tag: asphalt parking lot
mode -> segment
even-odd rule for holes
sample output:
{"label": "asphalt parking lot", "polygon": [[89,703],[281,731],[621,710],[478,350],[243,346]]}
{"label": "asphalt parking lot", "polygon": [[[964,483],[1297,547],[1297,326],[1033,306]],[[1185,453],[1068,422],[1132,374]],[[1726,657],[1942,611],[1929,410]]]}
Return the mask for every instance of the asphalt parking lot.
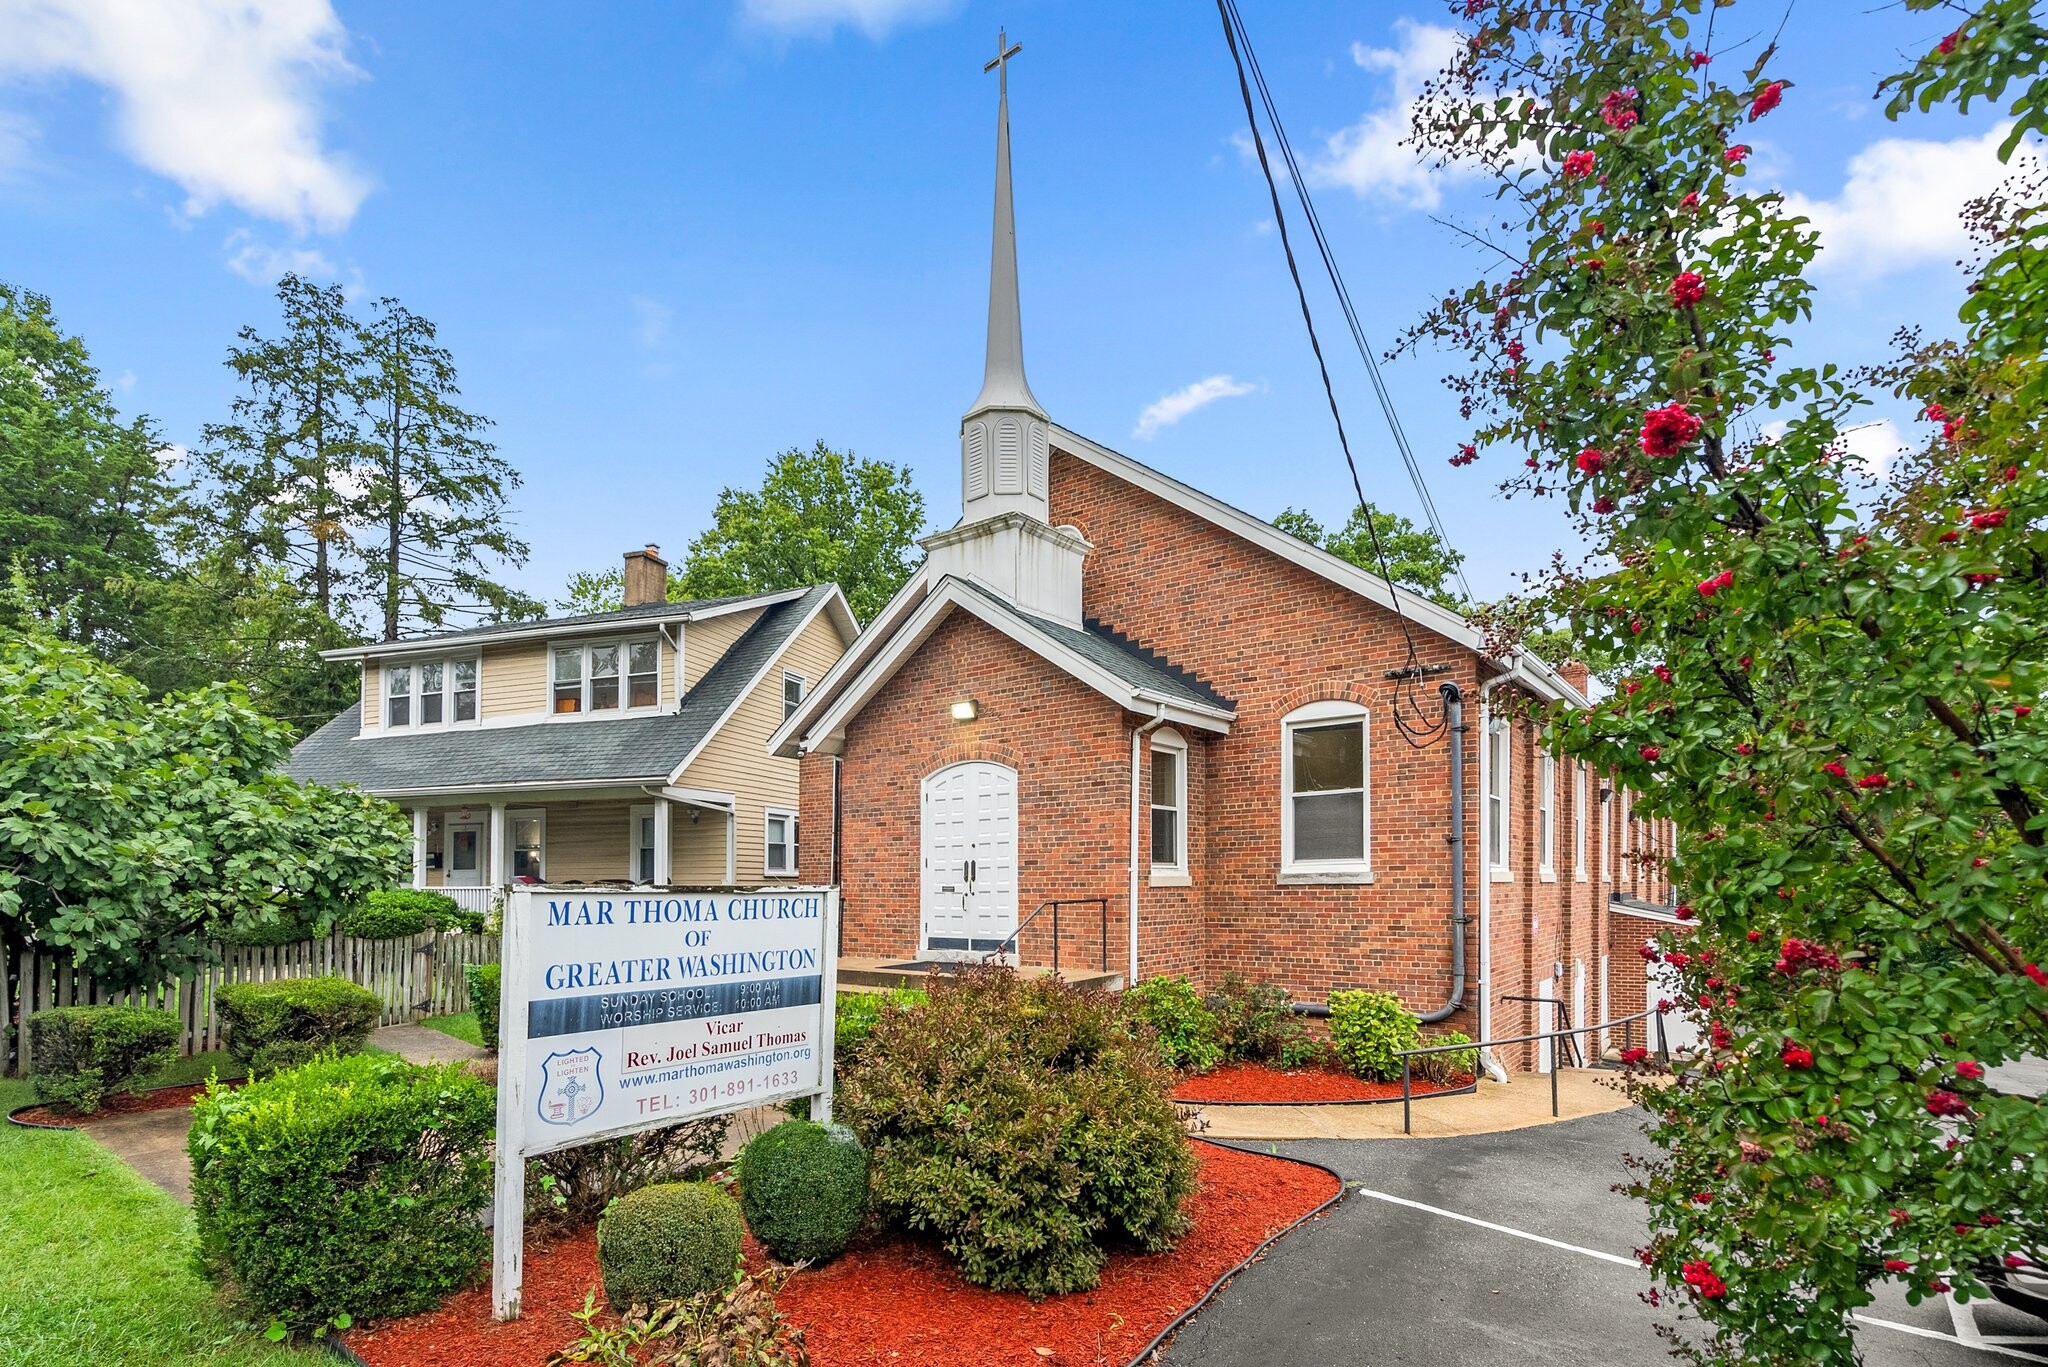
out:
{"label": "asphalt parking lot", "polygon": [[[1175,1339],[1164,1358],[1173,1367],[1235,1367],[1255,1363],[1474,1365],[1570,1362],[1575,1367],[1670,1362],[1653,1324],[1675,1317],[1638,1299],[1650,1282],[1631,1254],[1645,1237],[1640,1208],[1609,1187],[1624,1176],[1620,1154],[1646,1145],[1637,1111],[1626,1110],[1530,1129],[1446,1140],[1244,1143],[1242,1147],[1312,1159],[1336,1170],[1356,1189],[1330,1215],[1294,1232],[1239,1277]],[[1945,1304],[1911,1306],[1887,1288],[1868,1312],[1858,1340],[1869,1367],[1986,1367],[2002,1361],[2048,1361],[2048,1337],[2031,1350],[2009,1345],[1971,1346]],[[1978,1301],[1973,1321],[1979,1335],[2048,1335],[2048,1324]]]}

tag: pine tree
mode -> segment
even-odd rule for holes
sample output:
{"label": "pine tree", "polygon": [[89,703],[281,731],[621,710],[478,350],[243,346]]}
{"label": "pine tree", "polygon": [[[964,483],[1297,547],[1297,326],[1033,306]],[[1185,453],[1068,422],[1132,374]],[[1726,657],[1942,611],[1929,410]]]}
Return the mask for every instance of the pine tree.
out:
{"label": "pine tree", "polygon": [[491,422],[456,405],[456,371],[451,354],[437,343],[434,325],[389,297],[376,302],[376,317],[358,332],[364,367],[359,387],[371,453],[362,466],[363,488],[357,506],[378,531],[378,551],[364,562],[365,588],[373,589],[381,608],[383,640],[396,640],[409,624],[439,628],[453,617],[498,620],[535,616],[543,609],[537,601],[488,577],[488,556],[516,566],[524,562],[528,547],[505,526],[505,495],[520,484],[520,476],[483,436]]}

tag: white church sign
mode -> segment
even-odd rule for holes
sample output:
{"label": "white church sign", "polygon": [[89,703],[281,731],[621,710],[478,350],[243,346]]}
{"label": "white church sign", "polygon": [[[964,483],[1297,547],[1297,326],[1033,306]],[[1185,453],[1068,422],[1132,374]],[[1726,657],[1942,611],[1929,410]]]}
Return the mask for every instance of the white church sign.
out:
{"label": "white church sign", "polygon": [[783,886],[752,889],[520,888],[508,892],[502,945],[494,1278],[495,1314],[507,1320],[519,1314],[525,1158],[573,1146],[799,1097],[813,1097],[813,1117],[829,1119],[839,897],[837,889]]}

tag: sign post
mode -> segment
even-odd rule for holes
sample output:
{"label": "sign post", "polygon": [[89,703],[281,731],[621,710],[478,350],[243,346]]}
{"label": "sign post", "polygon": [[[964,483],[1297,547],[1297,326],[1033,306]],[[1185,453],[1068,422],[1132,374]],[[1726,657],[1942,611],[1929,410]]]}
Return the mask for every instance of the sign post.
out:
{"label": "sign post", "polygon": [[516,888],[507,896],[502,941],[493,1287],[495,1318],[509,1321],[520,1314],[526,1158],[708,1116],[809,1096],[814,1120],[830,1120],[839,892],[834,888],[776,886],[750,889]]}

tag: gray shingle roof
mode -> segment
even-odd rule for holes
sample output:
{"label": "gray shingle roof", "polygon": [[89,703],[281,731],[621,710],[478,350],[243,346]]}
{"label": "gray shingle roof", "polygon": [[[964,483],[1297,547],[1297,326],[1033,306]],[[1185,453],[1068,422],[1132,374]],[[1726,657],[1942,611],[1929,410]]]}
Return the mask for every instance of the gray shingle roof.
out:
{"label": "gray shingle roof", "polygon": [[956,580],[982,600],[1041,636],[1083,658],[1129,685],[1195,707],[1235,711],[1235,705],[1196,675],[1091,618],[1080,629],[1031,613],[976,583],[963,579]]}
{"label": "gray shingle roof", "polygon": [[664,782],[717,725],[724,715],[833,589],[829,585],[808,590],[800,599],[771,605],[686,695],[680,710],[650,716],[565,722],[539,720],[526,724],[359,738],[362,709],[353,706],[296,745],[286,769],[293,778],[330,784],[347,784],[385,793],[543,783]]}
{"label": "gray shingle roof", "polygon": [[628,625],[650,618],[664,619],[685,617],[754,600],[773,597],[786,591],[769,592],[694,600],[653,602],[604,612],[483,625],[404,639],[391,645],[408,647],[427,642],[454,642],[489,638],[500,633],[558,629],[567,630],[614,625]]}

